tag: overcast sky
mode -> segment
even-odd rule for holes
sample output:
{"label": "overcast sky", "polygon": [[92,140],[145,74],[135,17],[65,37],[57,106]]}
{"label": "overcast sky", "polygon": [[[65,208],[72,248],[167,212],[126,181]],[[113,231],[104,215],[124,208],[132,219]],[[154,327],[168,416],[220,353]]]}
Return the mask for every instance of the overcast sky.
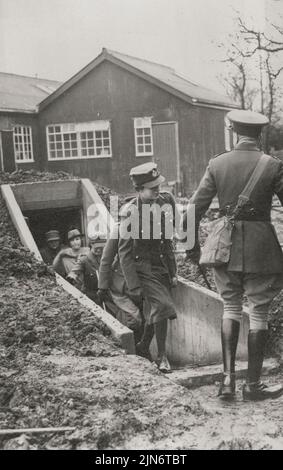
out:
{"label": "overcast sky", "polygon": [[235,28],[235,7],[245,16],[253,15],[253,21],[260,25],[264,16],[264,0],[0,0],[0,71],[53,79],[63,81],[69,78],[97,56],[103,47],[109,48],[174,67],[179,72],[195,81],[215,89],[221,89],[216,77],[223,66],[218,63],[219,53],[215,43],[225,41],[228,33]]}

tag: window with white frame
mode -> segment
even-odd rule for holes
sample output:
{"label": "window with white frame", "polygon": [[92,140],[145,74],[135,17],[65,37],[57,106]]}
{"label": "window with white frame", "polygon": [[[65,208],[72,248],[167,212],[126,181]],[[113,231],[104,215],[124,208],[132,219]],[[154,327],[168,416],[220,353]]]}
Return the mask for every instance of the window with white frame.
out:
{"label": "window with white frame", "polygon": [[14,150],[15,156],[15,160],[17,163],[26,162],[30,162],[34,161],[33,157],[32,134],[32,128],[29,126],[15,126],[13,130]]}
{"label": "window with white frame", "polygon": [[135,142],[136,156],[149,156],[153,155],[153,149],[152,126],[152,117],[143,117],[141,118],[134,118]]}
{"label": "window with white frame", "polygon": [[49,160],[55,160],[85,158],[110,157],[112,156],[111,136],[110,127],[110,121],[97,121],[82,123],[56,124],[47,126],[47,134],[48,154]]}

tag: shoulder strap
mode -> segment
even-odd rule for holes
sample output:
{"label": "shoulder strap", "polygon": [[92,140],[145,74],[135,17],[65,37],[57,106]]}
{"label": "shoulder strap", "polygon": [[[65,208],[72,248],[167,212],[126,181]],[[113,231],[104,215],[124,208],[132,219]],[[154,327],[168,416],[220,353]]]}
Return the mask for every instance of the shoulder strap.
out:
{"label": "shoulder strap", "polygon": [[240,197],[249,198],[252,192],[262,175],[266,167],[270,157],[266,154],[262,154],[250,178],[240,196]]}
{"label": "shoulder strap", "polygon": [[253,190],[260,179],[266,167],[270,157],[266,154],[262,154],[251,176],[243,190],[239,196],[237,204],[232,214],[232,218],[236,217],[241,209],[249,202],[249,198]]}

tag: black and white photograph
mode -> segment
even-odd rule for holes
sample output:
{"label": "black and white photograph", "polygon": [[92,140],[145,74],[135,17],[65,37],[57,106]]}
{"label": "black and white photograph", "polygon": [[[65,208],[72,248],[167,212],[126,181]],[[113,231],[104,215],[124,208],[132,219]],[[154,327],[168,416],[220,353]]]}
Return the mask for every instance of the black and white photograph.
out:
{"label": "black and white photograph", "polygon": [[65,452],[83,450],[91,466],[111,465],[125,469],[130,466],[189,465],[191,451],[243,451],[283,450],[283,0],[0,0],[0,450],[9,450],[62,451],[71,459],[77,454]]}

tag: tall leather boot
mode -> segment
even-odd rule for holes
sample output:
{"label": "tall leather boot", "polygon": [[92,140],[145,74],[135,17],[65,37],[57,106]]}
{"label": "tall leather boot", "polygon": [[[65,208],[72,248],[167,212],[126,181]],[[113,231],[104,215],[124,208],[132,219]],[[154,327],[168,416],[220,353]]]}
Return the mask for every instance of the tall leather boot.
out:
{"label": "tall leather boot", "polygon": [[219,389],[218,396],[225,399],[229,399],[234,398],[236,385],[235,380],[235,360],[240,328],[240,322],[234,320],[228,319],[223,319],[222,322],[221,334],[223,362],[224,370],[221,384]]}
{"label": "tall leather boot", "polygon": [[243,400],[262,400],[270,398],[275,398],[279,396],[283,393],[283,387],[281,384],[268,387],[260,381],[260,377],[263,364],[264,354],[266,344],[268,336],[268,330],[250,330],[248,337],[248,369],[247,380],[243,387]]}
{"label": "tall leather boot", "polygon": [[169,320],[165,319],[154,324],[154,328],[157,346],[157,350],[158,354],[156,361],[159,370],[164,373],[168,373],[171,372],[171,367],[166,354],[166,341],[167,335],[168,321]]}
{"label": "tall leather boot", "polygon": [[136,344],[136,354],[149,360],[149,361],[153,361],[152,360],[149,348],[154,335],[154,326],[152,325],[148,325],[146,322],[144,326],[144,331],[142,336],[141,341]]}

